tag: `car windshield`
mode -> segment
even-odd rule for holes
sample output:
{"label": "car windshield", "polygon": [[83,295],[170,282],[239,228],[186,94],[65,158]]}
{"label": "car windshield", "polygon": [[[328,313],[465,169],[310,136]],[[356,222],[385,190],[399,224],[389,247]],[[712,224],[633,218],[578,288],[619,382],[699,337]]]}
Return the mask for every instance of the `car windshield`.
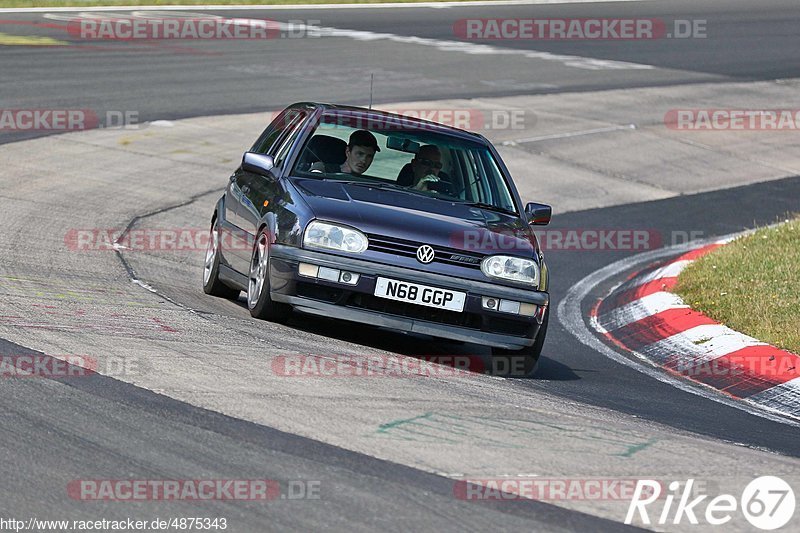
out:
{"label": "car windshield", "polygon": [[[458,201],[477,204],[481,207],[516,213],[512,195],[508,185],[492,153],[485,145],[442,133],[438,128],[428,128],[401,118],[391,118],[380,115],[352,115],[330,111],[322,115],[312,134],[308,139],[292,171],[292,175],[302,177],[357,182],[397,189],[450,201]],[[347,147],[350,137],[359,130],[367,130],[356,134],[355,138],[368,144],[364,146],[355,145],[349,158]],[[375,151],[367,145],[376,141],[379,151]]]}

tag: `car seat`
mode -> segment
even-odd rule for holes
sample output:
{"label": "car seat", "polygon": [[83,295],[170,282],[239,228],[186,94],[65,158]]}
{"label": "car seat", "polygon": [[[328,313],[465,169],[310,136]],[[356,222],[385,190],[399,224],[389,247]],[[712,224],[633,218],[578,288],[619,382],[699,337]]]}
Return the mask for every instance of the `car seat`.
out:
{"label": "car seat", "polygon": [[321,162],[325,165],[326,171],[338,172],[340,167],[346,161],[346,152],[347,144],[344,140],[331,136],[318,134],[313,136],[306,145],[297,168],[302,171],[308,171],[312,164]]}

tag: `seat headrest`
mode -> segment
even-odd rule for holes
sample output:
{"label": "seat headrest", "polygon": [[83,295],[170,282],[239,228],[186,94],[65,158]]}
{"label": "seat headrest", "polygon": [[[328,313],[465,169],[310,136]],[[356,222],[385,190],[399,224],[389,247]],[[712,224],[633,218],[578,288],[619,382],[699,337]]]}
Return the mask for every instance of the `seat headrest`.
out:
{"label": "seat headrest", "polygon": [[341,139],[326,135],[316,135],[312,137],[307,145],[306,150],[311,151],[313,155],[319,158],[322,162],[330,164],[341,164],[345,162],[346,158],[345,151],[347,147],[347,143]]}

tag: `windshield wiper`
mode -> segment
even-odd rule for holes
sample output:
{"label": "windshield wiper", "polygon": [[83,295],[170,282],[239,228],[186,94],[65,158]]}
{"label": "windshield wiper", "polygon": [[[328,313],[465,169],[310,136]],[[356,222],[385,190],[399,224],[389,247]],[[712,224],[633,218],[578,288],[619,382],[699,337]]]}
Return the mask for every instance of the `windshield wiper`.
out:
{"label": "windshield wiper", "polygon": [[442,198],[425,194],[425,192],[404,186],[398,185],[394,183],[382,182],[354,181],[347,181],[348,184],[361,186],[374,187],[379,189],[390,190],[424,196],[428,198],[432,198],[442,200]]}
{"label": "windshield wiper", "polygon": [[[402,192],[450,203],[464,203],[447,195],[441,195],[443,196],[429,194],[430,191],[422,191],[410,187],[398,185],[394,183],[386,182],[349,181],[347,181],[348,184],[365,186]],[[484,207],[488,209],[500,210],[501,209],[487,204],[467,204]],[[505,213],[510,213],[507,211],[502,211]]]}
{"label": "windshield wiper", "polygon": [[502,213],[516,216],[518,214],[514,211],[510,210],[494,205],[481,202],[461,202],[465,205],[485,209]]}
{"label": "windshield wiper", "polygon": [[410,191],[407,187],[402,186],[392,183],[385,182],[363,181],[346,181],[347,184],[356,185],[369,186],[379,188],[383,188],[395,190]]}

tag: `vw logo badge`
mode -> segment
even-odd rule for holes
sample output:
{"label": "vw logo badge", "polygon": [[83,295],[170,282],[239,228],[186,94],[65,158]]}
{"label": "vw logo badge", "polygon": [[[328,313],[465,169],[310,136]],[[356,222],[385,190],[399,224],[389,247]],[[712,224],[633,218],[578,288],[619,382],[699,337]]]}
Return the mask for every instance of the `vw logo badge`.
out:
{"label": "vw logo badge", "polygon": [[435,253],[432,247],[428,245],[422,245],[417,249],[416,256],[418,261],[424,264],[430,264],[434,259]]}

